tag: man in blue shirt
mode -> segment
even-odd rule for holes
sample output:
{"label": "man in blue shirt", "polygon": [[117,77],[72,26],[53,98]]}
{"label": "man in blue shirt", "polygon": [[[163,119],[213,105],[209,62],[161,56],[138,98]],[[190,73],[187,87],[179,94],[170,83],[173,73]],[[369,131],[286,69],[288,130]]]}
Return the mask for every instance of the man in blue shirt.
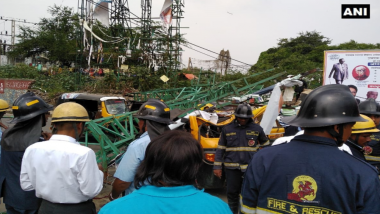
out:
{"label": "man in blue shirt", "polygon": [[320,213],[349,214],[380,213],[380,181],[377,175],[377,170],[369,164],[338,149],[351,135],[352,126],[357,122],[366,120],[360,116],[356,101],[350,92],[347,86],[334,84],[322,86],[311,92],[304,101],[298,115],[283,119],[286,123],[304,128],[305,134],[294,137],[290,143],[275,146],[261,150],[255,154],[246,171],[241,194],[241,213]]}
{"label": "man in blue shirt", "polygon": [[127,150],[122,159],[114,175],[115,179],[116,178],[113,184],[112,192],[110,193],[109,198],[111,201],[119,197],[122,192],[125,191],[125,194],[129,194],[135,190],[133,183],[134,177],[138,166],[139,166],[145,155],[145,151],[151,140],[160,135],[169,129],[168,125],[174,123],[170,118],[170,108],[166,104],[159,100],[154,99],[150,99],[141,106],[135,117],[140,119],[139,124],[140,132],[145,132],[138,139],[134,141],[129,145]]}
{"label": "man in blue shirt", "polygon": [[220,199],[207,193],[197,188],[197,182],[196,180],[199,169],[203,163],[203,150],[198,141],[194,139],[190,133],[180,130],[174,130],[166,132],[152,140],[147,147],[145,157],[138,168],[134,179],[136,190],[132,193],[124,197],[111,202],[106,205],[100,210],[99,214],[132,214],[143,213],[166,214],[175,214],[179,213],[184,214],[232,214],[227,204]]}

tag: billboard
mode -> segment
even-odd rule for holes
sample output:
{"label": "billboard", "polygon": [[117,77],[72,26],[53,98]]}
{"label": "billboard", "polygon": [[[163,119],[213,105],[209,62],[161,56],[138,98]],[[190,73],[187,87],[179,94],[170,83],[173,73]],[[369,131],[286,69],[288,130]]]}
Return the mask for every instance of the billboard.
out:
{"label": "billboard", "polygon": [[333,84],[354,85],[358,88],[356,98],[363,100],[369,98],[373,98],[380,103],[380,95],[378,98],[378,94],[380,91],[380,50],[357,50],[349,51],[343,50],[345,51],[325,51],[324,56],[324,62],[323,85]]}

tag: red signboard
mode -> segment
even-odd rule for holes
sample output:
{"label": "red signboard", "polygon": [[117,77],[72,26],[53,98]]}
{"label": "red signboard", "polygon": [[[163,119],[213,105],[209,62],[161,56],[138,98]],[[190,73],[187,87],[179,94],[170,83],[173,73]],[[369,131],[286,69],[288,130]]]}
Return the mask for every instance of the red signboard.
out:
{"label": "red signboard", "polygon": [[5,81],[2,79],[0,79],[0,94],[3,94],[4,93]]}
{"label": "red signboard", "polygon": [[4,93],[4,89],[10,89],[21,90],[25,90],[29,88],[31,84],[34,80],[25,80],[7,79],[0,79],[0,93]]}

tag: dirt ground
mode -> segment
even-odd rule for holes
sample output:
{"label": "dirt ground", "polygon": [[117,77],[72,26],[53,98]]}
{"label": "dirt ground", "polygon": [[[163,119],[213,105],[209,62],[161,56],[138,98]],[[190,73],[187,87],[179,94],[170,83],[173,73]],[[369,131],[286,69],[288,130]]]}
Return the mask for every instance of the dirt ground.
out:
{"label": "dirt ground", "polygon": [[112,167],[108,169],[108,173],[109,175],[105,183],[104,184],[102,191],[99,194],[99,195],[94,198],[93,201],[94,202],[96,206],[97,212],[107,203],[109,202],[108,196],[112,189],[112,185],[111,185],[115,178],[113,176],[116,170],[115,171],[115,167]]}

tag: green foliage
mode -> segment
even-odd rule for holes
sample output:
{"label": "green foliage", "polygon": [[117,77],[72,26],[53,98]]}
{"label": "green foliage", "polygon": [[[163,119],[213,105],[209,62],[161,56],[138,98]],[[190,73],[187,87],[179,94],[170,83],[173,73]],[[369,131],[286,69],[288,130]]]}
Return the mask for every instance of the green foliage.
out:
{"label": "green foliage", "polygon": [[163,83],[160,79],[161,76],[165,74],[163,70],[155,71],[157,72],[152,72],[150,68],[139,66],[135,66],[131,68],[129,80],[129,81],[133,82],[133,88],[135,88],[139,90],[140,91],[147,91],[155,89],[167,88],[168,86],[167,84]]}
{"label": "green foliage", "polygon": [[23,64],[19,64],[15,66],[5,65],[7,66],[0,66],[0,78],[11,78],[30,79],[34,79],[40,75],[40,73],[36,68],[27,66],[28,65]]}
{"label": "green foliage", "polygon": [[[287,71],[287,74],[296,75],[317,68],[323,69],[324,51],[329,50],[355,50],[378,49],[380,48],[380,43],[376,44],[368,44],[358,43],[353,40],[334,46],[330,46],[331,40],[325,37],[318,32],[314,31],[312,32],[301,32],[297,38],[284,38],[280,39],[276,47],[270,48],[266,51],[262,52],[256,64],[251,67],[250,73],[254,72],[263,71],[272,68],[276,68],[276,72]],[[307,76],[309,80],[314,79],[309,84],[311,89],[320,86],[322,81],[322,72],[317,72]],[[269,77],[269,73],[260,77],[261,79]],[[269,82],[266,86],[271,84]],[[281,80],[282,78],[277,79]]]}
{"label": "green foliage", "polygon": [[28,66],[23,64],[19,64],[15,66],[0,66],[0,78],[30,79],[36,80],[35,81],[32,86],[32,88],[37,88],[42,90],[53,96],[58,93],[71,92],[83,89],[87,85],[91,83],[91,79],[87,76],[81,75],[80,77],[78,73],[74,73],[67,70],[64,70],[60,73],[53,75],[47,75],[47,73],[42,72],[33,67]]}
{"label": "green foliage", "polygon": [[349,42],[343,43],[336,46],[331,46],[330,45],[329,50],[359,50],[376,49],[380,49],[380,43],[375,44],[359,43],[355,42],[357,41],[351,40]]}
{"label": "green foliage", "polygon": [[42,18],[38,25],[37,29],[25,26],[20,26],[20,42],[16,45],[14,50],[8,54],[12,57],[26,57],[35,56],[44,53],[50,61],[60,61],[64,63],[75,61],[76,55],[76,34],[75,30],[79,28],[79,20],[77,14],[73,13],[69,7],[63,7],[55,5],[53,7],[49,7],[48,11],[52,16],[52,18]]}

